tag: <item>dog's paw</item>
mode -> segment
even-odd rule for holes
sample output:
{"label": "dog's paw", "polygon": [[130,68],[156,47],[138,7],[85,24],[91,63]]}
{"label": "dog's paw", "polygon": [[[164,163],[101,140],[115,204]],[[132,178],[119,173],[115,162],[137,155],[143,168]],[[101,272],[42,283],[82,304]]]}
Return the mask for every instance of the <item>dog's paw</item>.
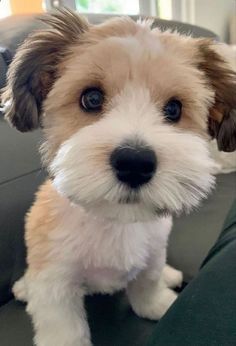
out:
{"label": "dog's paw", "polygon": [[141,317],[146,318],[153,320],[159,320],[167,311],[177,298],[177,294],[172,290],[171,289],[166,287],[161,290],[155,291],[157,292],[153,295],[146,298],[148,299],[141,299],[136,301],[132,306],[133,309],[136,314]]}
{"label": "dog's paw", "polygon": [[168,265],[166,265],[163,270],[162,275],[163,279],[168,287],[170,288],[181,287],[183,280],[183,274],[181,271],[177,270],[172,267]]}
{"label": "dog's paw", "polygon": [[26,302],[27,300],[27,292],[25,280],[25,279],[24,275],[22,278],[15,282],[15,283],[12,288],[12,291],[16,299],[22,301],[22,302]]}

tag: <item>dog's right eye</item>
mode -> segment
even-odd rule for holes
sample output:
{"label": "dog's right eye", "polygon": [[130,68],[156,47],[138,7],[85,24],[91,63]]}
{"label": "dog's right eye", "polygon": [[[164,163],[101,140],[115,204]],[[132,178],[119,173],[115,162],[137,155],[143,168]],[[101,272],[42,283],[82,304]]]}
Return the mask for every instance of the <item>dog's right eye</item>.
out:
{"label": "dog's right eye", "polygon": [[172,122],[178,122],[180,119],[181,118],[182,104],[179,100],[175,99],[172,99],[168,101],[164,107],[165,118]]}
{"label": "dog's right eye", "polygon": [[104,103],[104,94],[102,90],[98,88],[93,87],[84,90],[81,95],[80,101],[80,105],[83,110],[87,112],[97,112],[101,111],[103,103]]}

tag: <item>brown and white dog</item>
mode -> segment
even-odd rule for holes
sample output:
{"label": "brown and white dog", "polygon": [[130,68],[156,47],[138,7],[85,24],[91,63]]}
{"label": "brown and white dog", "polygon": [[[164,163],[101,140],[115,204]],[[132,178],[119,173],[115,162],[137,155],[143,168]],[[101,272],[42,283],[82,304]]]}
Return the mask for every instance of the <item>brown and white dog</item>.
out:
{"label": "brown and white dog", "polygon": [[23,278],[15,284],[14,291],[17,297],[28,302],[27,309],[33,320],[35,331],[35,344],[39,346],[87,346],[92,344],[83,304],[84,295],[96,292],[113,292],[125,288],[133,310],[140,316],[152,319],[159,319],[177,298],[171,287],[181,283],[181,273],[165,266],[167,242],[171,227],[171,215],[190,210],[198,205],[201,199],[206,197],[214,184],[213,172],[215,165],[208,152],[209,134],[217,139],[219,149],[232,152],[236,146],[236,112],[235,75],[219,52],[215,43],[205,39],[195,39],[153,29],[148,21],[137,23],[128,18],[114,18],[100,25],[91,25],[83,18],[67,10],[63,10],[47,18],[48,29],[33,33],[19,49],[9,70],[8,81],[3,97],[7,110],[7,118],[19,131],[29,131],[41,126],[44,132],[44,143],[42,147],[42,158],[51,176],[37,193],[35,202],[26,218],[27,270]]}

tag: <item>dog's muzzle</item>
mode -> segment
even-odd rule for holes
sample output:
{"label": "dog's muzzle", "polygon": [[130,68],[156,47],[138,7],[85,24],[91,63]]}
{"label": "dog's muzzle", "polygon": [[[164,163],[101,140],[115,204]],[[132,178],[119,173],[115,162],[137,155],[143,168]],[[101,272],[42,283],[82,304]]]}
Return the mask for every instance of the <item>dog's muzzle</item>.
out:
{"label": "dog's muzzle", "polygon": [[127,185],[129,188],[136,189],[143,185],[147,183],[151,180],[155,173],[157,168],[157,159],[154,151],[150,148],[146,146],[124,144],[115,149],[112,153],[110,158],[110,162],[114,172],[118,180],[123,183]]}

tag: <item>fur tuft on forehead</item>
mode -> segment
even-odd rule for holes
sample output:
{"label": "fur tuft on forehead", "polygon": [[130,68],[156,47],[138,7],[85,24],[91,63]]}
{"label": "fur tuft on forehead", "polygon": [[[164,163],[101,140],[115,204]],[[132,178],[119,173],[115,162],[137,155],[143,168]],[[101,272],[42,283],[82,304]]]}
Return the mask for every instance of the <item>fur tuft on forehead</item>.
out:
{"label": "fur tuft on forehead", "polygon": [[129,17],[125,16],[121,17],[117,17],[111,18],[104,22],[98,25],[94,25],[90,27],[88,34],[85,39],[91,44],[91,43],[95,43],[109,37],[119,37],[132,36],[136,34],[142,26],[138,26],[136,22]]}
{"label": "fur tuft on forehead", "polygon": [[140,18],[137,20],[137,24],[138,24],[143,27],[145,28],[152,29],[155,21],[155,19],[150,17],[150,18],[148,17],[146,18]]}
{"label": "fur tuft on forehead", "polygon": [[82,33],[86,32],[89,28],[89,24],[85,17],[80,16],[66,8],[63,8],[53,13],[45,15],[39,18],[43,22],[48,25],[52,29],[56,30],[58,33],[62,35],[64,39],[68,40],[68,43],[74,43]]}

